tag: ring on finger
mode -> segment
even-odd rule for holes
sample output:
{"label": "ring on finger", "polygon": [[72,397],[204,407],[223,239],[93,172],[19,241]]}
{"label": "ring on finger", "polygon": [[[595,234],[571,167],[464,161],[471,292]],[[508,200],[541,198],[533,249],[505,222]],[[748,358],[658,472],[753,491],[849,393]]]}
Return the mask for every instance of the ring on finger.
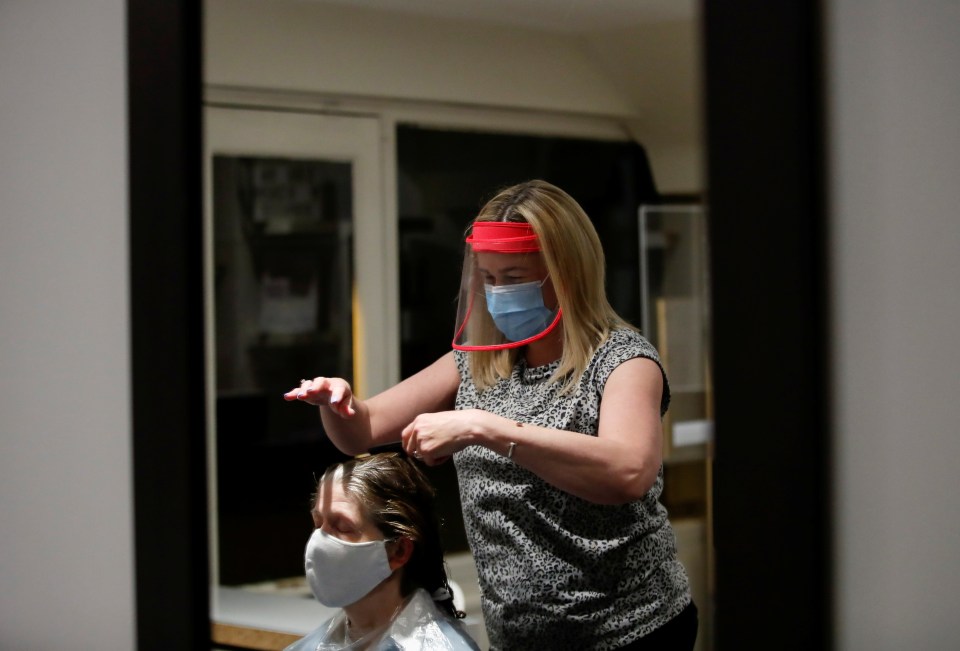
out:
{"label": "ring on finger", "polygon": [[417,459],[421,459],[423,458],[422,453],[418,450],[416,451],[414,451],[413,456]]}

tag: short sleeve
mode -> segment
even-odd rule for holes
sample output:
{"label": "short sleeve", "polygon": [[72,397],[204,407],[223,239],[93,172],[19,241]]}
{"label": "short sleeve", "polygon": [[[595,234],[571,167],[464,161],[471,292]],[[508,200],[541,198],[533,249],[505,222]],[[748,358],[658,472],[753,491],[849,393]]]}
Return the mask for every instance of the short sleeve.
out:
{"label": "short sleeve", "polygon": [[655,362],[660,369],[663,381],[660,411],[662,417],[669,407],[670,399],[670,390],[667,376],[656,348],[639,333],[629,329],[623,328],[614,330],[598,350],[591,364],[593,372],[591,374],[601,397],[606,383],[613,371],[620,365],[628,360],[640,357],[649,359]]}

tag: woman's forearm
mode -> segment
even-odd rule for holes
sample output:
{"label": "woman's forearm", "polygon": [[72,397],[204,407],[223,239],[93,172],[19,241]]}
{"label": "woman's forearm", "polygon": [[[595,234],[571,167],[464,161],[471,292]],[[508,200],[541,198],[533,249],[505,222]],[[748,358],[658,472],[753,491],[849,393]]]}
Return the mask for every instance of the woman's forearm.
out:
{"label": "woman's forearm", "polygon": [[555,487],[589,501],[602,504],[620,504],[636,500],[646,494],[657,478],[660,466],[660,421],[656,413],[626,421],[624,426],[601,427],[597,436],[522,423],[479,409],[420,414],[401,433],[405,452],[431,465],[436,465],[457,452],[471,446],[485,447],[528,469]]}
{"label": "woman's forearm", "polygon": [[328,437],[339,450],[345,454],[354,455],[362,454],[374,446],[371,426],[369,409],[365,402],[353,398],[353,407],[355,414],[351,417],[345,418],[336,413],[332,408],[326,405],[318,406],[321,421],[325,432]]}
{"label": "woman's forearm", "polygon": [[421,413],[448,409],[452,408],[459,381],[459,376],[453,356],[448,353],[425,369],[396,385],[366,400],[361,400],[351,393],[347,394],[338,390],[330,395],[329,405],[321,401],[319,408],[322,424],[329,438],[340,451],[354,455],[364,453],[371,448],[399,442],[403,428]]}

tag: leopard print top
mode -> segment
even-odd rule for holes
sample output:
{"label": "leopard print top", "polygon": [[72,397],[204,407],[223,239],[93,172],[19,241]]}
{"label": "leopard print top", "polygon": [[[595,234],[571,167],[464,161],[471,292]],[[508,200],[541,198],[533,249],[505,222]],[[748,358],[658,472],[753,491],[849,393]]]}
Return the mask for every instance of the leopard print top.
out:
{"label": "leopard print top", "polygon": [[[655,630],[680,612],[691,601],[687,577],[676,556],[675,537],[659,498],[663,484],[662,466],[655,484],[641,500],[621,505],[599,505],[563,492],[501,455],[481,446],[471,446],[455,454],[464,521],[480,579],[482,608],[492,650],[592,649],[599,651],[620,648]],[[480,393],[470,378],[468,354],[455,351],[461,382],[456,399],[456,409],[478,408],[521,422],[597,436],[599,408],[607,378],[618,365],[637,356],[660,362],[657,352],[638,332],[619,328],[599,347],[574,391],[560,396],[558,384],[547,381],[560,362],[528,369],[521,358],[510,376]],[[669,389],[664,376],[661,416],[669,405]]]}

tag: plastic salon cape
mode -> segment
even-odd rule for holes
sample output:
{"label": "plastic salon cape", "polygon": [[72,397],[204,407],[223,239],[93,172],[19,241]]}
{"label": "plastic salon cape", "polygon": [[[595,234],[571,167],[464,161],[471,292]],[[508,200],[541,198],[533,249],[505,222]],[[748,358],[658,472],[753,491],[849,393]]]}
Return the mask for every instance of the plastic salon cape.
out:
{"label": "plastic salon cape", "polygon": [[440,611],[426,591],[420,588],[408,597],[403,606],[390,622],[382,628],[373,631],[356,640],[347,640],[346,614],[342,610],[306,636],[287,647],[284,651],[340,651],[345,650],[358,651],[362,650],[377,651],[479,651],[479,648],[457,621]]}

